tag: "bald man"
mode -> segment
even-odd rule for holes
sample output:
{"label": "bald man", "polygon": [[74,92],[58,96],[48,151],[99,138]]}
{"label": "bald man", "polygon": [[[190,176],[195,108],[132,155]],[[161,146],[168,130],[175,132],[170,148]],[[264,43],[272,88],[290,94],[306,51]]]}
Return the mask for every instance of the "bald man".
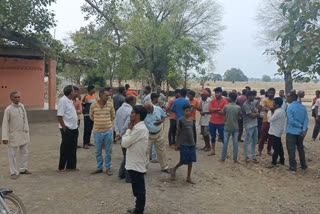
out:
{"label": "bald man", "polygon": [[154,144],[156,149],[156,151],[161,168],[161,171],[168,173],[170,173],[169,167],[167,161],[167,156],[165,148],[165,144],[163,138],[163,124],[165,120],[166,115],[164,111],[159,107],[158,106],[154,106],[151,102],[146,102],[144,105],[148,113],[148,114],[144,121],[147,128],[148,128],[149,132],[149,139],[148,144],[147,157],[149,157],[150,149],[152,144]]}

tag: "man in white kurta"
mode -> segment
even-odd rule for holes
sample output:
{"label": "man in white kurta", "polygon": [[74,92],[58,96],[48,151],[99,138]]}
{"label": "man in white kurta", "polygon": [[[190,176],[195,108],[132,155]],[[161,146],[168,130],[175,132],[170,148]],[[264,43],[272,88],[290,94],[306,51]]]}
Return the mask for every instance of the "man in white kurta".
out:
{"label": "man in white kurta", "polygon": [[[23,104],[20,103],[20,96],[21,96],[19,92],[11,92],[10,97],[12,104],[8,106],[5,110],[3,118],[2,129],[2,142],[8,145],[9,169],[10,167],[11,178],[14,179],[18,178],[19,174],[31,174],[31,172],[27,170],[28,164],[28,143],[30,142],[28,121],[26,111]],[[20,169],[18,169],[16,161],[16,155],[19,148],[20,155]]]}

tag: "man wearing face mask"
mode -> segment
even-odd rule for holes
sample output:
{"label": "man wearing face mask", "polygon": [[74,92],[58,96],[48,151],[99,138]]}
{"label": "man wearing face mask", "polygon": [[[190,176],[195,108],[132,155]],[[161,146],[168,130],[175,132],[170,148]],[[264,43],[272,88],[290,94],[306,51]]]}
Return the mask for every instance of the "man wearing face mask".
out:
{"label": "man wearing face mask", "polygon": [[267,118],[268,111],[273,109],[274,103],[274,98],[276,91],[274,88],[269,88],[267,92],[268,96],[268,98],[267,98],[262,101],[263,119],[263,120],[260,133],[259,146],[259,155],[261,155],[264,147],[264,143],[267,141],[268,142],[267,147],[267,154],[272,155],[271,148],[272,150],[272,141],[270,135],[268,134],[270,126],[270,124],[268,121],[268,116]]}
{"label": "man wearing face mask", "polygon": [[97,164],[97,169],[91,174],[97,174],[103,172],[103,161],[102,150],[104,145],[105,153],[105,162],[106,174],[110,176],[112,175],[111,168],[111,163],[113,140],[113,128],[112,122],[115,118],[115,113],[113,105],[110,97],[112,92],[110,91],[111,87],[108,87],[100,89],[99,94],[99,100],[91,105],[90,110],[90,117],[93,122],[94,120],[93,134],[94,132],[95,149]]}

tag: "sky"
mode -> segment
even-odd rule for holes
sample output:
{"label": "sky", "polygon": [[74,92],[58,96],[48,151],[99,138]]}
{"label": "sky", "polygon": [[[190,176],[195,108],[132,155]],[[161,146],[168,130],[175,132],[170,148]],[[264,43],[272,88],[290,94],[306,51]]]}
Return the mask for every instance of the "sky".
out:
{"label": "sky", "polygon": [[[258,26],[255,20],[256,13],[260,2],[264,0],[217,0],[220,1],[224,9],[223,24],[226,28],[226,30],[222,32],[220,49],[215,56],[215,73],[223,74],[227,69],[233,68],[231,67],[239,68],[249,77],[260,78],[265,74],[273,76],[278,68],[277,67],[276,62],[268,60],[268,58],[263,55],[264,49],[258,46],[256,38],[258,31]],[[51,6],[56,15],[57,25],[51,32],[55,37],[57,39],[62,40],[67,38],[69,34],[88,24],[88,22],[84,21],[84,16],[82,13],[80,7],[86,2],[83,0],[57,0],[57,3]]]}

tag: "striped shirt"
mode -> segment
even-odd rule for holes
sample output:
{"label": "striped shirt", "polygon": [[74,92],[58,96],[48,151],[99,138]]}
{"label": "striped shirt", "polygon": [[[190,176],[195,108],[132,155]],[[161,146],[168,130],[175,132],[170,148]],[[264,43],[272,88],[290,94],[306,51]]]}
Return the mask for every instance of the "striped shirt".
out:
{"label": "striped shirt", "polygon": [[115,113],[114,108],[112,102],[112,100],[108,100],[105,106],[101,108],[98,102],[93,103],[90,108],[90,117],[92,121],[94,121],[93,133],[98,133],[105,132],[111,130],[112,130],[112,122],[115,118]]}

